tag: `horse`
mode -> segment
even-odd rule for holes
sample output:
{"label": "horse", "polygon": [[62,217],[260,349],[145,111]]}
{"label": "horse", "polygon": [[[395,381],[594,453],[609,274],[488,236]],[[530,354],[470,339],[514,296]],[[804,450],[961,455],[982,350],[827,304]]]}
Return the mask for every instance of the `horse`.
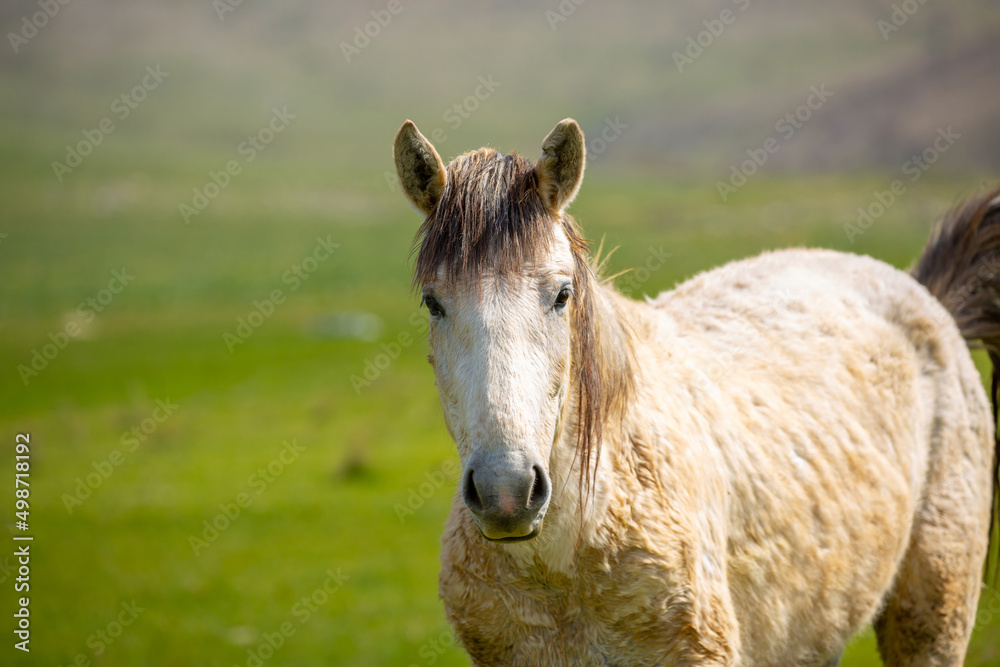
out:
{"label": "horse", "polygon": [[644,303],[624,297],[605,278],[567,207],[579,191],[585,166],[585,137],[576,121],[566,118],[544,139],[538,161],[485,148],[460,155],[447,165],[410,120],[401,125],[393,144],[394,161],[403,192],[424,219],[414,241],[414,285],[429,313],[429,353],[447,431],[456,444],[462,471],[442,540],[439,593],[456,637],[475,665],[836,665],[847,641],[872,622],[882,658],[889,665],[961,665],[972,631],[991,538],[997,487],[996,421],[968,345],[985,346],[996,368],[1000,355],[1000,189],[970,199],[939,222],[918,262],[909,274],[870,257],[818,249],[777,250],[703,273]]}

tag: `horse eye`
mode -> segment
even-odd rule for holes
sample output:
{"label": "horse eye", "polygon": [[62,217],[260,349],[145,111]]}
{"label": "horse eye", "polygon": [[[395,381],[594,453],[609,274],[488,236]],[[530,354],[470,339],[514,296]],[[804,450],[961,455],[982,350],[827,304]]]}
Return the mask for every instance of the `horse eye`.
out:
{"label": "horse eye", "polygon": [[431,316],[435,318],[441,318],[445,316],[445,312],[437,300],[432,295],[424,295],[422,301],[424,306],[426,305]]}
{"label": "horse eye", "polygon": [[572,293],[572,289],[567,286],[562,289],[557,296],[553,307],[556,309],[563,309],[568,302]]}

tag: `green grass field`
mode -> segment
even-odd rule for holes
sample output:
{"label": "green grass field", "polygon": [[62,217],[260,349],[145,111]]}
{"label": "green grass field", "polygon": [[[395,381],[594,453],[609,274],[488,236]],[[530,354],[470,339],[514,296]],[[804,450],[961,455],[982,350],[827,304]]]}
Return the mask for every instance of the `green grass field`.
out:
{"label": "green grass field", "polygon": [[[72,664],[79,656],[95,665],[246,665],[278,643],[268,665],[462,665],[467,659],[451,642],[436,593],[438,540],[453,491],[455,454],[443,428],[415,299],[409,292],[408,248],[418,220],[399,194],[375,185],[346,194],[329,193],[281,162],[263,165],[235,181],[188,226],[175,207],[203,170],[181,171],[154,182],[84,174],[58,193],[44,173],[9,172],[0,187],[8,218],[0,248],[5,283],[0,339],[7,375],[0,398],[0,431],[12,443],[15,433],[31,433],[32,649],[30,661],[3,647],[15,664]],[[668,265],[648,278],[635,295],[655,293],[702,269],[769,248],[802,245],[831,247],[867,253],[904,267],[921,249],[931,218],[981,181],[921,181],[852,245],[842,227],[885,181],[879,176],[760,179],[722,206],[711,183],[684,183],[668,177],[632,176],[593,169],[573,210],[589,236],[619,246],[611,270],[641,265],[652,246],[672,255]],[[66,328],[79,304],[98,295],[121,270],[135,277],[26,385],[16,370]],[[378,340],[362,341],[316,335],[317,318],[347,311],[372,312],[384,322]],[[1000,595],[987,593],[969,664],[994,664],[999,659]],[[277,288],[284,301],[230,353],[223,336]],[[313,253],[320,238],[339,245],[296,288],[282,276]],[[845,665],[877,664],[870,633],[852,644]],[[0,475],[11,480],[13,456],[0,459]],[[129,624],[114,638],[121,614]],[[284,441],[298,445],[281,458]]]}

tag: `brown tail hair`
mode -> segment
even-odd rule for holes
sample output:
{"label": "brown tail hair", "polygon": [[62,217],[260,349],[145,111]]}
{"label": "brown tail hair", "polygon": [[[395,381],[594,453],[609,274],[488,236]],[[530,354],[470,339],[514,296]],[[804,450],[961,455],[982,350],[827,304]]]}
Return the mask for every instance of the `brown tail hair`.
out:
{"label": "brown tail hair", "polygon": [[[996,433],[998,410],[998,390],[1000,386],[1000,186],[986,193],[971,197],[951,210],[935,225],[925,249],[910,273],[941,301],[954,318],[962,335],[971,346],[987,350],[992,365],[991,396],[995,434],[995,448],[993,466],[993,487],[988,554],[983,574],[987,580],[995,541],[1000,537],[1000,529],[996,520],[1000,510],[1000,437]],[[994,583],[1000,573],[1000,563],[993,557]]]}

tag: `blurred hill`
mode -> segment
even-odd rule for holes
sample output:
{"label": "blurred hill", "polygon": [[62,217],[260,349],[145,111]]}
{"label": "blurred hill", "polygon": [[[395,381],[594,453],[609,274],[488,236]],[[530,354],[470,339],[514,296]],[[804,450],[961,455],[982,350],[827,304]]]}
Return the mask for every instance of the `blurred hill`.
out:
{"label": "blurred hill", "polygon": [[[298,114],[295,131],[272,157],[312,161],[329,176],[378,184],[388,169],[391,135],[405,117],[413,118],[426,133],[439,127],[447,136],[440,151],[447,157],[490,141],[499,148],[533,155],[542,136],[560,117],[575,116],[593,138],[615,118],[624,129],[592,161],[602,169],[635,165],[720,177],[774,132],[776,122],[806,102],[812,86],[824,86],[833,94],[769,161],[769,171],[893,169],[928,146],[939,127],[951,126],[964,138],[948,157],[946,170],[1000,169],[1000,6],[993,0],[796,2],[792,0],[716,0],[704,3],[613,3],[526,0],[469,4],[453,0],[399,1],[397,15],[387,11],[388,2],[345,3],[289,2],[72,0],[14,54],[9,35],[20,31],[40,5],[19,0],[0,7],[0,29],[7,38],[0,49],[0,117],[4,155],[46,170],[49,159],[36,160],[23,146],[41,141],[55,160],[61,148],[105,115],[110,102],[136,83],[146,65],[159,63],[171,78],[120,129],[129,138],[110,157],[157,162],[165,151],[212,167],[211,154],[231,152],[234,142],[266,121],[272,107],[286,106]],[[448,110],[474,97],[480,77],[491,77],[499,86],[463,118]],[[690,62],[678,68],[677,55],[698,41],[705,45]],[[371,22],[389,16],[385,27]],[[358,51],[345,56],[345,43]]]}

